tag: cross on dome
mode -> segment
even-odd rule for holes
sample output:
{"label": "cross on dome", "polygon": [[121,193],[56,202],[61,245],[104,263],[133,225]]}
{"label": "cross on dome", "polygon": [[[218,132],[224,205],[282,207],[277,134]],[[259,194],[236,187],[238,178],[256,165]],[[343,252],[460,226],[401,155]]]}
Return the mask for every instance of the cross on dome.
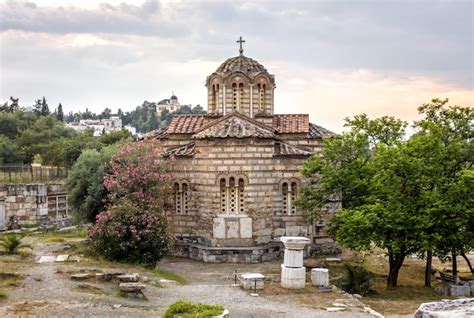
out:
{"label": "cross on dome", "polygon": [[245,40],[242,39],[242,36],[241,36],[238,38],[240,39],[235,42],[239,43],[240,47],[239,51],[240,55],[243,55],[243,48],[242,43],[245,43]]}

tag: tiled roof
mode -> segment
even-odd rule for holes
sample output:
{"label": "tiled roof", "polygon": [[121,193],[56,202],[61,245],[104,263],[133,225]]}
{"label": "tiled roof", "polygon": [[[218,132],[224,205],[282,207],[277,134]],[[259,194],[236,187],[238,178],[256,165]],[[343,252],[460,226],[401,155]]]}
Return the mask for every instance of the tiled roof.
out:
{"label": "tiled roof", "polygon": [[[223,138],[232,136],[238,138],[251,137],[270,138],[270,134],[274,138],[274,132],[279,133],[301,133],[306,134],[311,138],[321,138],[325,136],[334,136],[334,133],[322,127],[308,122],[310,117],[306,114],[283,114],[273,115],[273,128],[253,119],[239,113],[232,113],[224,116],[218,114],[198,115],[175,115],[168,126],[151,132],[144,135],[143,139],[151,138],[162,139],[167,138],[169,134],[194,134],[224,121],[230,117],[240,118],[226,124],[221,124],[210,132],[208,137],[212,137]],[[200,133],[196,138],[205,138],[206,133]],[[251,128],[252,125],[259,128]]]}
{"label": "tiled roof", "polygon": [[198,139],[211,138],[245,138],[249,137],[264,138],[274,138],[275,135],[271,127],[269,127],[255,120],[236,112],[237,113],[232,113],[225,116],[220,119],[213,121],[201,127],[192,138]]}
{"label": "tiled roof", "polygon": [[311,152],[297,147],[298,146],[291,145],[287,143],[281,142],[277,142],[277,147],[275,152],[275,156],[309,156],[312,154]]}
{"label": "tiled roof", "polygon": [[143,135],[140,139],[164,139],[168,137],[168,133],[167,132],[168,126],[155,130],[151,131]]}
{"label": "tiled roof", "polygon": [[273,128],[279,133],[309,133],[309,114],[280,114],[273,116]]}
{"label": "tiled roof", "polygon": [[177,115],[173,116],[172,120],[168,127],[167,132],[169,134],[192,134],[196,130],[202,126],[205,115]]}
{"label": "tiled roof", "polygon": [[195,151],[195,142],[192,142],[185,145],[169,149],[166,150],[163,154],[164,157],[174,156],[177,157],[189,157],[194,155]]}
{"label": "tiled roof", "polygon": [[323,127],[310,123],[309,126],[309,134],[311,138],[321,138],[327,136],[335,136],[336,134]]}

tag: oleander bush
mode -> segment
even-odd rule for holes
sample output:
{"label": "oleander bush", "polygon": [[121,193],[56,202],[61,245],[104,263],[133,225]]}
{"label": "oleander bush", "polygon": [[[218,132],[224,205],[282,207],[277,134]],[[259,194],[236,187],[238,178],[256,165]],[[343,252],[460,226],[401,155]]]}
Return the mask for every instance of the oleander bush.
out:
{"label": "oleander bush", "polygon": [[104,177],[104,185],[108,192],[108,199],[109,203],[106,210],[98,215],[95,223],[90,227],[88,236],[92,250],[110,260],[141,264],[151,268],[168,252],[173,242],[173,238],[168,220],[171,196],[171,179],[169,160],[162,159],[160,155],[162,150],[157,140],[130,143],[120,146],[110,162],[111,173]]}

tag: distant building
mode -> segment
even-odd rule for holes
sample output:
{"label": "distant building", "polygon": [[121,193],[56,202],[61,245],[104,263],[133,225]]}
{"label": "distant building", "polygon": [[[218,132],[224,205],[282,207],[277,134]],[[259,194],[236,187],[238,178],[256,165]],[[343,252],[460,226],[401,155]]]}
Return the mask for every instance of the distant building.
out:
{"label": "distant building", "polygon": [[130,125],[126,125],[125,127],[124,125],[124,129],[125,129],[131,133],[131,134],[135,136],[139,136],[139,133],[138,135],[136,127],[134,127]]}
{"label": "distant building", "polygon": [[112,116],[108,119],[102,119],[98,120],[94,119],[85,119],[78,122],[67,123],[66,125],[71,128],[79,132],[83,131],[91,127],[94,131],[94,136],[100,136],[104,133],[111,131],[118,130],[122,130],[122,120],[117,116]]}
{"label": "distant building", "polygon": [[191,105],[181,105],[178,101],[178,100],[177,96],[173,93],[171,97],[168,99],[164,99],[158,102],[157,105],[157,111],[160,112],[167,110],[170,112],[173,112],[179,110],[182,106],[187,106],[191,107]]}

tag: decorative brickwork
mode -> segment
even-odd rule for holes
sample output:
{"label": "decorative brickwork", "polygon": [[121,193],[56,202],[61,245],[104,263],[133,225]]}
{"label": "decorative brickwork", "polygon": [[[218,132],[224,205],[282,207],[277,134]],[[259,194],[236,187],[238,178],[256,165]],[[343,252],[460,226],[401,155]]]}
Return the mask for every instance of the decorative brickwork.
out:
{"label": "decorative brickwork", "polygon": [[[156,138],[163,141],[164,155],[174,157],[173,172],[176,180],[175,189],[175,212],[172,216],[173,227],[178,243],[175,248],[175,254],[206,261],[257,262],[271,259],[281,255],[280,236],[306,236],[314,243],[316,239],[327,238],[326,231],[327,218],[318,221],[319,227],[309,223],[306,213],[294,205],[304,181],[300,173],[303,163],[309,156],[322,150],[322,138],[335,134],[319,126],[309,123],[309,116],[305,114],[273,115],[273,99],[274,79],[258,62],[242,55],[225,61],[206,81],[209,93],[209,115],[175,116],[168,128],[147,134],[144,138]],[[327,207],[331,213],[337,210],[337,203]]]}

